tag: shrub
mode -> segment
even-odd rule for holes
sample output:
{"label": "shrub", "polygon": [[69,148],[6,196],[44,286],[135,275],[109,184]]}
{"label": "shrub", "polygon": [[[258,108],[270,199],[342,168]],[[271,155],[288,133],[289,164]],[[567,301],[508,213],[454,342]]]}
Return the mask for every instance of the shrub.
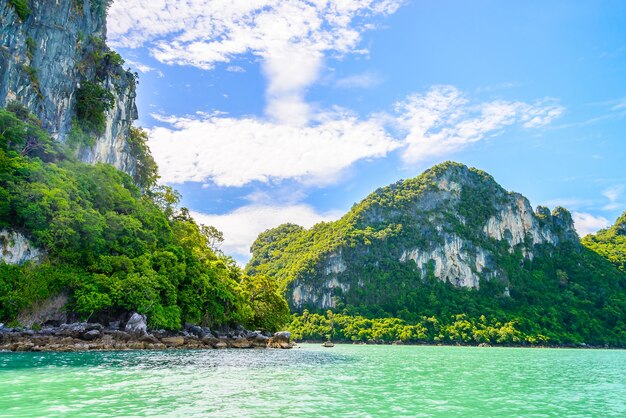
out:
{"label": "shrub", "polygon": [[14,8],[17,14],[22,21],[24,21],[30,16],[31,12],[31,11],[28,0],[9,0],[9,2]]}
{"label": "shrub", "polygon": [[112,93],[99,84],[85,80],[77,92],[76,113],[80,127],[86,133],[93,133],[99,135],[104,133],[105,125],[105,111],[112,109],[114,102],[114,97]]}

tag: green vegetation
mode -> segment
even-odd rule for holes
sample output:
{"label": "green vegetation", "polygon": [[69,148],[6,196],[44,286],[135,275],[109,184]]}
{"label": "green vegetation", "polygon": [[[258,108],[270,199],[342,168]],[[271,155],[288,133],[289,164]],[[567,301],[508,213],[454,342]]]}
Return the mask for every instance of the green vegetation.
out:
{"label": "green vegetation", "polygon": [[40,98],[43,98],[43,95],[41,91],[37,71],[35,68],[29,65],[23,65],[22,68],[26,74],[33,89]]}
{"label": "green vegetation", "polygon": [[311,313],[307,309],[300,315],[294,313],[289,328],[296,340],[329,340],[351,342],[389,343],[393,342],[414,343],[479,344],[483,343],[492,344],[545,344],[549,338],[540,334],[528,335],[521,332],[514,321],[503,323],[496,320],[488,320],[484,315],[477,318],[469,318],[464,314],[453,315],[442,321],[435,317],[422,317],[417,321],[410,323],[402,319],[392,317],[372,319],[361,316],[353,316],[342,314],[333,314],[331,310],[324,315]]}
{"label": "green vegetation", "polygon": [[34,55],[36,51],[36,44],[33,38],[29,36],[26,40],[26,48],[27,46],[26,53],[29,60],[32,60]]}
{"label": "green vegetation", "polygon": [[76,112],[79,126],[82,131],[89,134],[101,135],[105,129],[105,112],[113,108],[114,104],[114,97],[112,93],[98,83],[88,81],[84,81],[77,91],[76,108]]}
{"label": "green vegetation", "polygon": [[[435,318],[441,326],[452,326],[460,314],[471,323],[479,324],[481,316],[487,317],[490,326],[512,324],[519,333],[520,342],[543,341],[553,344],[606,344],[626,346],[626,276],[602,257],[577,242],[569,212],[559,207],[551,213],[545,208],[537,208],[537,227],[549,231],[559,241],[559,245],[533,243],[532,236],[511,248],[506,240],[499,241],[489,237],[482,229],[486,222],[503,208],[517,208],[522,196],[504,191],[487,173],[454,163],[443,163],[416,177],[375,191],[338,221],[318,224],[308,230],[290,223],[262,233],[252,246],[253,256],[245,271],[251,275],[265,275],[276,279],[291,301],[296,286],[303,286],[297,291],[313,292],[320,301],[329,280],[334,279],[344,287],[336,286],[330,292],[334,313],[348,317],[376,320],[398,318],[407,324],[427,326],[425,318]],[[479,289],[463,288],[436,278],[434,261],[424,269],[411,259],[400,261],[406,250],[428,251],[442,246],[449,237],[459,237],[468,252],[486,251],[489,261],[480,272],[472,271],[481,278]],[[320,313],[320,306],[310,298],[294,307],[300,312]],[[327,268],[338,257],[345,262],[345,270],[328,275]],[[434,327],[422,341],[436,341]],[[618,264],[624,253],[614,252],[610,259]],[[300,329],[295,318],[291,328],[297,333]],[[340,337],[351,340],[354,334],[348,333]],[[531,250],[533,258],[525,256]]]}
{"label": "green vegetation", "polygon": [[[274,282],[262,276],[252,278],[244,274],[231,258],[210,249],[214,237],[211,230],[195,223],[186,209],[178,207],[179,195],[169,187],[155,187],[156,167],[148,167],[140,177],[142,190],[131,177],[105,164],[88,165],[75,160],[68,151],[42,131],[37,121],[19,106],[12,106],[11,110],[0,110],[0,226],[23,232],[38,246],[46,250],[48,257],[42,264],[17,266],[0,264],[0,322],[14,321],[18,313],[62,291],[70,293],[68,309],[84,319],[106,319],[127,311],[136,311],[148,315],[150,327],[178,330],[184,322],[207,325],[240,324],[274,331],[288,320],[288,309]],[[143,133],[134,130],[134,147],[140,148],[145,160],[151,161]]]}
{"label": "green vegetation", "polygon": [[134,176],[135,183],[145,190],[153,186],[158,178],[158,167],[151,155],[147,144],[148,138],[147,132],[139,128],[131,127],[127,141],[129,145],[131,154],[136,162],[136,172]]}
{"label": "green vegetation", "polygon": [[30,16],[31,12],[31,10],[29,4],[29,0],[8,0],[9,4],[11,4],[14,8],[17,14],[22,21],[24,21]]}
{"label": "green vegetation", "polygon": [[607,259],[623,272],[626,272],[626,212],[624,212],[612,227],[599,231],[594,235],[589,235],[580,240],[586,247],[594,251]]}

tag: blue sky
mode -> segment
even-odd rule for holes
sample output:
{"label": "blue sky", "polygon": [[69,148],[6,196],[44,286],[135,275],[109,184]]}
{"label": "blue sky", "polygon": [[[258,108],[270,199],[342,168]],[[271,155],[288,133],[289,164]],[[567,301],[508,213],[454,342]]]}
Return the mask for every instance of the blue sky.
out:
{"label": "blue sky", "polygon": [[529,1],[309,0],[180,0],[168,1],[129,0],[114,2],[108,17],[109,42],[140,75],[138,124],[149,130],[151,147],[163,179],[183,194],[183,202],[200,222],[217,226],[226,233],[223,250],[245,263],[249,246],[259,232],[287,221],[309,226],[319,221],[335,219],[376,188],[418,174],[437,162],[453,160],[488,171],[505,188],[525,194],[533,205],[564,206],[572,211],[581,235],[611,224],[626,208],[626,173],[623,162],[626,151],[626,1]]}

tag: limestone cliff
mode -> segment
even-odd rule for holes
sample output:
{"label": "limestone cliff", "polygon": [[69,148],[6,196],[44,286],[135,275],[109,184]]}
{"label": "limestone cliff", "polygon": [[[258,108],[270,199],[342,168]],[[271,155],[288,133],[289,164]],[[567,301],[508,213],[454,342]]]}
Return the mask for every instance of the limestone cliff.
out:
{"label": "limestone cliff", "polygon": [[29,261],[37,263],[45,256],[45,252],[37,248],[21,233],[4,229],[0,229],[0,261],[9,264],[22,264]]}
{"label": "limestone cliff", "polygon": [[116,62],[99,62],[99,68],[93,63],[93,54],[105,48],[107,0],[30,0],[30,15],[20,17],[9,2],[2,0],[0,4],[0,107],[16,101],[24,105],[41,120],[44,128],[60,141],[66,141],[72,127],[72,121],[76,114],[75,107],[78,89],[83,82],[96,80],[114,95],[114,107],[105,112],[105,131],[96,137],[94,146],[82,146],[78,153],[80,160],[90,163],[104,162],[133,175],[137,166],[126,140],[132,121],[137,118],[135,99],[135,77]]}
{"label": "limestone cliff", "polygon": [[253,258],[247,268],[250,274],[264,273],[275,276],[284,284],[291,306],[298,311],[308,306],[317,309],[333,308],[346,304],[356,304],[366,300],[371,304],[384,304],[416,289],[416,284],[433,278],[463,288],[479,289],[483,283],[493,282],[498,284],[502,295],[509,295],[509,267],[548,255],[565,242],[575,248],[579,245],[571,217],[565,209],[557,208],[552,213],[546,208],[538,207],[536,213],[523,195],[506,191],[486,173],[454,163],[446,163],[433,168],[417,178],[408,180],[377,190],[337,222],[317,225],[310,230],[280,227],[262,234],[253,246]]}

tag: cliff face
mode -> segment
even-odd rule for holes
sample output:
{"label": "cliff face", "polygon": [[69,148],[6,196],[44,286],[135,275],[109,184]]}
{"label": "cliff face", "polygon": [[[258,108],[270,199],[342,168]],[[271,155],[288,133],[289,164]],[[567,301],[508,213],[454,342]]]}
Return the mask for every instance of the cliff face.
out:
{"label": "cliff face", "polygon": [[[534,211],[527,199],[516,193],[507,192],[485,173],[455,163],[447,163],[429,170],[421,176],[376,191],[337,222],[318,226],[309,231],[294,230],[290,239],[280,234],[282,247],[277,249],[272,230],[266,233],[253,245],[253,258],[247,270],[251,273],[261,272],[276,275],[284,284],[292,307],[298,310],[308,307],[323,309],[367,299],[380,304],[414,290],[417,283],[433,278],[457,287],[479,289],[482,282],[498,282],[501,286],[503,295],[509,295],[508,266],[543,257],[565,242],[578,247],[578,239],[570,214],[560,207],[551,213],[547,208],[539,207]],[[276,261],[272,259],[280,251],[288,253]],[[314,252],[307,252],[309,247],[317,248]]]}
{"label": "cliff face", "polygon": [[[0,2],[0,107],[15,101],[20,102],[41,120],[44,128],[60,141],[66,141],[74,118],[77,90],[82,82],[95,80],[98,70],[89,61],[89,54],[93,53],[94,44],[103,45],[106,34],[106,0],[30,0],[31,14],[23,20],[16,13],[15,9],[6,1]],[[86,146],[79,150],[79,159],[89,163],[104,162],[133,175],[136,167],[126,140],[132,121],[137,118],[135,102],[135,78],[119,65],[108,64],[100,76],[103,86],[114,95],[114,107],[105,113],[105,132],[97,137],[93,146]]]}
{"label": "cliff face", "polygon": [[43,251],[33,246],[31,242],[26,237],[20,233],[4,229],[0,229],[0,261],[9,264],[22,264],[28,261],[36,263],[40,262],[45,255]]}

